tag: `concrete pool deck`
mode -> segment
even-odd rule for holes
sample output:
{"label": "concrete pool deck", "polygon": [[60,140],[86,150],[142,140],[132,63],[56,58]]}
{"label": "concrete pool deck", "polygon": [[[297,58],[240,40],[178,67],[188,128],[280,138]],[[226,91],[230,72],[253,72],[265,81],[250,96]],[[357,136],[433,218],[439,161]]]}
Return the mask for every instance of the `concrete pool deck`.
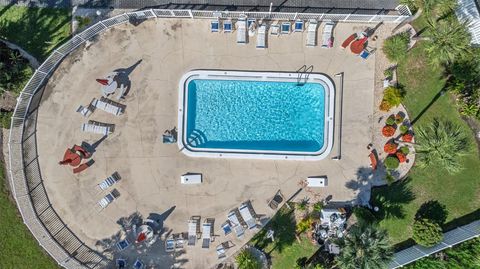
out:
{"label": "concrete pool deck", "polygon": [[[319,200],[331,195],[333,201],[351,201],[356,199],[358,188],[349,188],[347,183],[357,180],[359,170],[369,167],[367,144],[372,140],[375,56],[365,60],[339,47],[340,43],[352,33],[365,29],[366,25],[339,23],[334,29],[335,44],[333,49],[305,48],[306,32],[277,37],[268,36],[268,49],[255,50],[255,37],[248,45],[236,45],[236,34],[209,33],[209,20],[175,19],[159,19],[144,22],[138,26],[122,25],[109,30],[96,39],[90,46],[78,49],[64,60],[47,84],[38,113],[37,138],[39,160],[43,178],[51,202],[63,220],[78,237],[94,249],[98,240],[112,238],[120,229],[117,221],[138,211],[145,217],[152,213],[160,214],[175,207],[163,223],[175,233],[187,231],[187,219],[196,214],[203,218],[215,218],[214,234],[222,235],[220,226],[226,219],[228,211],[250,199],[257,214],[272,216],[275,212],[267,207],[267,202],[279,189],[288,198],[300,188],[300,181],[308,176],[328,175],[328,186],[315,191]],[[333,161],[338,149],[339,117],[335,119],[334,147],[329,157],[320,161],[291,161],[191,158],[180,152],[176,144],[163,144],[161,138],[164,131],[177,125],[178,82],[183,74],[193,69],[210,69],[284,71],[294,72],[303,65],[314,65],[314,71],[329,75],[335,83],[338,97],[339,80],[334,74],[344,72],[342,139],[342,159]],[[131,90],[123,102],[126,106],[125,115],[116,116],[97,110],[87,119],[116,124],[115,132],[104,140],[96,149],[93,166],[78,175],[73,175],[70,167],[57,165],[66,148],[84,141],[92,143],[100,139],[100,135],[81,133],[80,126],[88,120],[75,111],[79,105],[84,105],[101,95],[100,86],[95,80],[116,69],[129,67],[142,60],[130,73]],[[207,251],[199,246],[185,248],[186,252],[181,257],[182,268],[209,268],[217,262],[215,247],[225,240],[232,240],[237,246],[226,253],[231,254],[255,233],[249,231],[241,241],[232,236],[218,236]],[[123,179],[114,186],[121,196],[104,210],[99,213],[94,206],[103,196],[96,191],[96,185],[117,170]],[[164,264],[171,261],[168,256],[152,255],[145,252],[124,253],[132,262],[137,255],[147,264]],[[189,172],[203,173],[204,183],[193,186],[180,185],[180,175]],[[384,38],[380,35],[376,43],[378,48]],[[317,38],[321,38],[321,24]],[[340,101],[337,97],[336,108]]]}

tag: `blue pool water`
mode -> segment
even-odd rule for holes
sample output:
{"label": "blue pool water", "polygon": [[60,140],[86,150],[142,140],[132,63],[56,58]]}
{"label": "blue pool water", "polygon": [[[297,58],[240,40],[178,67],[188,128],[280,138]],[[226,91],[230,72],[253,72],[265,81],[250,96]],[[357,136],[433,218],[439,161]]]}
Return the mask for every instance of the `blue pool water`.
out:
{"label": "blue pool water", "polygon": [[324,145],[325,106],[325,88],[319,83],[308,83],[302,86],[298,86],[294,83],[286,82],[269,82],[230,80],[208,80],[196,79],[189,82],[186,94],[187,98],[186,133],[187,143],[193,150],[205,148],[212,149],[271,151],[318,152]]}

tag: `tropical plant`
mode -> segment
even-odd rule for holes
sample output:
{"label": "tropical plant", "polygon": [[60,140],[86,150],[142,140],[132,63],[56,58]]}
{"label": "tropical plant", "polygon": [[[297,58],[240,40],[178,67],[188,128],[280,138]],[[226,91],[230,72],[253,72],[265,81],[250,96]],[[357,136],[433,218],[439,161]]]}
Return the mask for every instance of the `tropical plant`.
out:
{"label": "tropical plant", "polygon": [[357,206],[353,208],[352,212],[355,217],[356,217],[357,221],[360,225],[369,225],[375,223],[377,220],[371,211],[367,208],[359,206]]}
{"label": "tropical plant", "polygon": [[[380,108],[383,111],[388,111],[393,107],[400,105],[403,100],[405,93],[404,89],[399,87],[389,86],[384,91],[384,95],[381,103]],[[395,117],[393,120],[395,121]]]}
{"label": "tropical plant", "polygon": [[409,128],[408,126],[403,124],[404,125],[401,125],[399,129],[401,134],[404,134],[408,132]]}
{"label": "tropical plant", "polygon": [[375,268],[386,268],[391,260],[393,255],[386,231],[371,225],[353,225],[350,229],[348,233],[344,238],[340,239],[339,244],[342,250],[336,258],[336,263],[338,267],[342,269]]}
{"label": "tropical plant", "polygon": [[420,245],[427,247],[431,247],[440,242],[443,238],[443,234],[440,226],[437,222],[424,218],[415,220],[413,227],[413,233],[412,237],[415,242]]}
{"label": "tropical plant", "polygon": [[462,168],[460,157],[466,154],[468,147],[468,141],[460,126],[456,125],[449,121],[439,121],[438,119],[434,119],[430,124],[424,127],[419,127],[417,131],[417,135],[419,143],[416,147],[416,151],[418,156],[418,163],[420,167],[426,167],[435,164],[446,169],[450,173],[454,173],[459,172]]}
{"label": "tropical plant", "polygon": [[394,135],[396,130],[393,126],[389,125],[385,125],[382,129],[382,135],[386,137],[390,137]]}
{"label": "tropical plant", "polygon": [[392,61],[397,62],[405,57],[406,57],[407,52],[410,40],[410,36],[408,32],[404,32],[392,36],[386,39],[384,42],[382,50],[390,61]]}
{"label": "tropical plant", "polygon": [[296,231],[299,235],[300,234],[306,231],[311,228],[311,227],[313,223],[313,218],[311,217],[306,217],[297,223],[296,227]]}
{"label": "tropical plant", "polygon": [[456,20],[443,20],[439,21],[428,19],[429,30],[426,33],[428,42],[426,43],[425,50],[432,64],[437,65],[454,63],[452,62],[467,55],[471,55],[470,36],[465,23],[461,23]]}
{"label": "tropical plant", "polygon": [[393,76],[394,73],[392,68],[389,68],[385,70],[384,73],[385,78],[390,80],[391,78],[392,80]]}
{"label": "tropical plant", "polygon": [[388,156],[387,156],[384,162],[385,167],[390,170],[393,170],[399,167],[400,162],[396,155],[390,155]]}
{"label": "tropical plant", "polygon": [[261,263],[253,254],[249,249],[244,249],[236,256],[235,260],[238,265],[238,269],[261,269]]}
{"label": "tropical plant", "polygon": [[314,211],[319,212],[323,209],[324,203],[323,205],[323,201],[319,201],[313,205],[313,207]]}
{"label": "tropical plant", "polygon": [[399,145],[394,142],[392,141],[394,140],[391,140],[387,142],[384,146],[384,152],[385,152],[389,154],[395,154],[397,150],[398,146]]}
{"label": "tropical plant", "polygon": [[386,120],[386,125],[387,125],[391,126],[395,124],[395,117],[392,115],[390,115]]}
{"label": "tropical plant", "polygon": [[399,151],[406,155],[408,155],[410,153],[410,149],[406,146],[401,146],[403,147],[400,147]]}

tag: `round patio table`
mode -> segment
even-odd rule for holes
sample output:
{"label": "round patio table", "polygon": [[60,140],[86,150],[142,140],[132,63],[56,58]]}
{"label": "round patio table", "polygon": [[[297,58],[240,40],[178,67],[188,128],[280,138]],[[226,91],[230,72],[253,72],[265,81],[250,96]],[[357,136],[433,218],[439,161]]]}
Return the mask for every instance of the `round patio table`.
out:
{"label": "round patio table", "polygon": [[364,38],[353,41],[350,46],[351,52],[355,54],[359,54],[364,50],[366,41],[367,41],[368,37],[364,37]]}

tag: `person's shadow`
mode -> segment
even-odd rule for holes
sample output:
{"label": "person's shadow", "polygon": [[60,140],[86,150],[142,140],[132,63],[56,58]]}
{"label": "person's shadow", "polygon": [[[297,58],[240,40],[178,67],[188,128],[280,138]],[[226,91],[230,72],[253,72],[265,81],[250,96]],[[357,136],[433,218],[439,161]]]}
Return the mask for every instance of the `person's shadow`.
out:
{"label": "person's shadow", "polygon": [[121,94],[120,98],[125,98],[128,94],[130,92],[131,86],[131,81],[129,77],[129,76],[133,71],[142,61],[142,59],[141,59],[131,66],[127,68],[122,68],[114,70],[117,74],[115,78],[115,82],[116,81],[118,86],[121,87],[123,84],[124,89],[123,93],[119,93]]}

